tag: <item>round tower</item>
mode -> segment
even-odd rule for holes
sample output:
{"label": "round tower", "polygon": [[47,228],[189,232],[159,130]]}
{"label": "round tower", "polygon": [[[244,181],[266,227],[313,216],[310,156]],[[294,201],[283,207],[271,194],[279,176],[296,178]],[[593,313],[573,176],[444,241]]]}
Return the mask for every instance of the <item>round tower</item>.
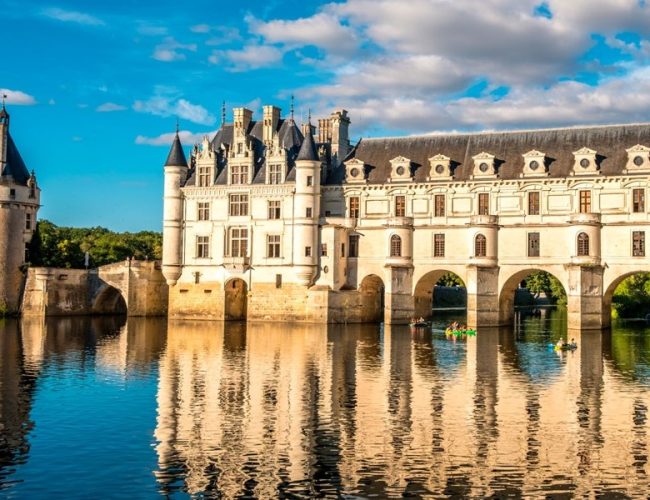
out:
{"label": "round tower", "polygon": [[162,272],[169,286],[175,285],[182,273],[182,230],[183,202],[181,187],[187,179],[188,165],[180,140],[177,127],[176,134],[164,167],[164,210]]}
{"label": "round tower", "polygon": [[298,283],[309,287],[315,278],[319,262],[318,235],[318,224],[320,213],[320,192],[321,162],[317,154],[312,132],[312,127],[310,122],[305,137],[295,161],[296,175],[295,201],[294,206],[295,233],[293,253],[294,255],[295,275]]}
{"label": "round tower", "polygon": [[11,136],[9,127],[10,117],[3,102],[0,118],[0,313],[17,313],[20,308],[20,302],[24,286],[24,276],[23,266],[29,259],[27,247],[32,238],[36,225],[37,214],[40,203],[40,193],[34,172],[30,174]]}

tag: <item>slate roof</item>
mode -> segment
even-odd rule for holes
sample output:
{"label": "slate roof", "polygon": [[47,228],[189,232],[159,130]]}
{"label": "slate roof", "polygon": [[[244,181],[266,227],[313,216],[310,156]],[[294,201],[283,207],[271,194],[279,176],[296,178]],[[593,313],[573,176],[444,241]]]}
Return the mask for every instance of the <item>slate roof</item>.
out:
{"label": "slate roof", "polygon": [[176,133],[175,137],[166,161],[164,166],[188,166],[187,162],[178,133]]}
{"label": "slate roof", "polygon": [[23,185],[27,185],[27,182],[30,177],[30,174],[13,140],[10,134],[7,131],[7,147],[6,156],[7,160],[2,169],[1,176],[3,177],[8,176],[12,177],[15,183]]}
{"label": "slate roof", "polygon": [[[316,148],[312,134],[308,133],[305,137],[303,141],[297,156],[296,160],[316,161],[319,159],[316,150]],[[310,128],[311,130],[311,123]]]}
{"label": "slate roof", "polygon": [[[356,158],[362,160],[367,166],[369,183],[383,184],[389,179],[391,169],[390,160],[398,156],[404,156],[412,161],[415,182],[425,182],[430,168],[428,158],[440,154],[450,157],[455,180],[469,180],[474,168],[473,156],[485,151],[494,155],[499,179],[518,179],[523,170],[524,160],[522,155],[532,150],[539,150],[546,155],[550,178],[561,178],[570,175],[574,162],[573,152],[585,147],[595,150],[602,175],[620,175],[627,164],[627,149],[638,144],[650,146],[650,124],[619,125],[523,131],[461,134],[442,134],[394,138],[361,139],[345,160]],[[327,184],[340,184],[344,179],[344,167],[340,166],[332,171],[328,177]]]}

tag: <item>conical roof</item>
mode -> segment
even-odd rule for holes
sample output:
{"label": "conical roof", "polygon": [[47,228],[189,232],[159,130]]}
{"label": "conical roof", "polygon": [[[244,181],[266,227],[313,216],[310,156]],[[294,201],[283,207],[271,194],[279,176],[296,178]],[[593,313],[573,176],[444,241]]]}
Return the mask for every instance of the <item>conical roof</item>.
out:
{"label": "conical roof", "polygon": [[295,161],[302,161],[300,160],[311,161],[318,161],[319,159],[316,150],[316,148],[312,133],[311,132],[311,122],[309,125],[309,132],[305,136]]}
{"label": "conical roof", "polygon": [[188,166],[187,162],[178,133],[178,131],[176,134],[165,164],[165,166]]}

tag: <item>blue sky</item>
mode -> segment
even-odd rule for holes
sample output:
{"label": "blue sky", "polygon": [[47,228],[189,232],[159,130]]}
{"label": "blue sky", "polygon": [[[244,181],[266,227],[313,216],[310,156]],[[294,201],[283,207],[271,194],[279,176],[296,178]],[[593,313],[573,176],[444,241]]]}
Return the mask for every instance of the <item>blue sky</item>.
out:
{"label": "blue sky", "polygon": [[182,137],[187,147],[219,126],[221,102],[226,101],[229,121],[232,107],[245,105],[258,112],[262,104],[273,103],[287,111],[291,93],[295,93],[297,116],[305,116],[310,107],[318,117],[343,106],[350,111],[353,137],[426,133],[441,131],[500,129],[650,121],[650,7],[642,0],[481,0],[345,0],[337,2],[270,1],[232,2],[211,1],[102,2],[82,1],[24,2],[0,0],[0,17],[5,41],[0,86],[7,93],[14,137],[29,167],[35,169],[43,191],[41,216],[61,225],[100,225],[119,230],[160,229],[162,213],[162,169],[178,115]]}

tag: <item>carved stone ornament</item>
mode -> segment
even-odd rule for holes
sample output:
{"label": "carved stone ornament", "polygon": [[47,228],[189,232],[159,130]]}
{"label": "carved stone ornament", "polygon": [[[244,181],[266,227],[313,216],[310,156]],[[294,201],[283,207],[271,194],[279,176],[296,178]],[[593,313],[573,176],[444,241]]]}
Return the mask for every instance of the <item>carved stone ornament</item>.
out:
{"label": "carved stone ornament", "polygon": [[473,177],[481,177],[492,178],[496,177],[495,156],[486,152],[482,152],[472,157],[474,162]]}
{"label": "carved stone ornament", "polygon": [[597,161],[597,151],[585,147],[573,153],[574,157],[573,175],[594,175],[599,173],[599,167]]}
{"label": "carved stone ornament", "polygon": [[390,161],[392,167],[391,170],[391,182],[402,181],[411,181],[413,177],[411,169],[411,160],[402,156],[398,156]]}
{"label": "carved stone ornament", "polygon": [[626,173],[636,173],[634,172],[645,173],[650,172],[650,148],[639,144],[628,149],[627,148],[628,160],[626,166]]}
{"label": "carved stone ornament", "polygon": [[532,150],[522,155],[524,159],[524,164],[522,172],[522,177],[538,177],[547,176],[548,172],[546,162],[546,155],[542,152],[536,150]]}
{"label": "carved stone ornament", "polygon": [[345,162],[345,171],[346,175],[345,179],[346,183],[356,183],[365,182],[365,166],[364,162],[356,158],[354,158]]}
{"label": "carved stone ornament", "polygon": [[429,176],[428,181],[444,180],[448,180],[452,179],[451,164],[451,159],[445,155],[439,154],[428,159],[430,165]]}

